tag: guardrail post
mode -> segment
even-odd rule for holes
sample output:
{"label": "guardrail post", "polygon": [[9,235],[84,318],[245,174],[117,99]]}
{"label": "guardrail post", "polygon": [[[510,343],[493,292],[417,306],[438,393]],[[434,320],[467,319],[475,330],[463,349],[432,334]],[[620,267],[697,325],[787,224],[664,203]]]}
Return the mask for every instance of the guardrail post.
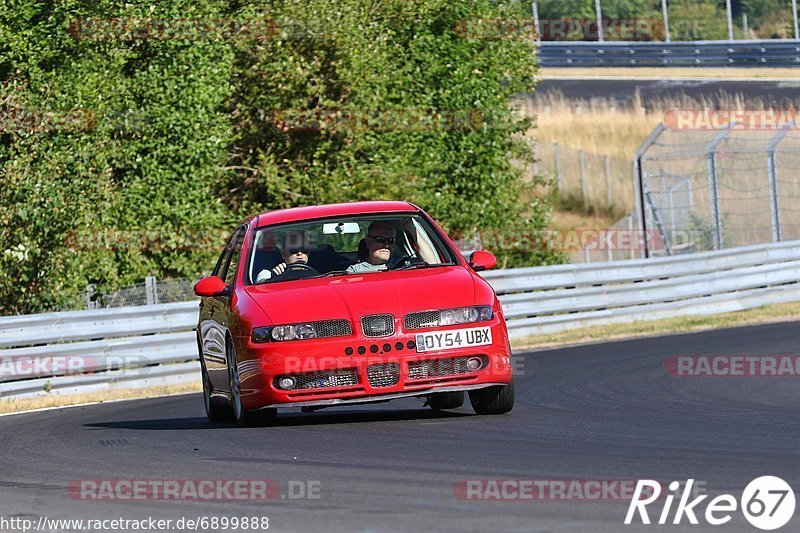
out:
{"label": "guardrail post", "polygon": [[780,222],[779,203],[777,185],[777,172],[775,158],[778,145],[788,133],[789,129],[784,128],[773,136],[768,145],[767,150],[767,155],[768,173],[770,192],[770,208],[772,217],[773,241],[778,242],[782,240]]}
{"label": "guardrail post", "polygon": [[607,202],[608,206],[611,206],[613,202],[612,187],[610,167],[610,159],[608,155],[604,155],[604,165],[606,181],[607,189]]}
{"label": "guardrail post", "polygon": [[154,276],[146,276],[145,281],[146,299],[147,305],[154,305],[158,303],[158,299],[156,279]]}
{"label": "guardrail post", "polygon": [[587,185],[585,167],[585,154],[583,150],[579,150],[579,166],[580,170],[581,190],[582,197],[584,209],[588,208]]}
{"label": "guardrail post", "polygon": [[561,171],[560,150],[559,143],[554,143],[555,158],[556,170],[556,175],[558,192],[561,194],[563,191],[562,180],[561,175]]}
{"label": "guardrail post", "polygon": [[709,179],[710,205],[712,221],[714,228],[714,249],[719,251],[723,246],[721,219],[719,208],[716,156],[716,149],[727,137],[730,132],[729,128],[716,135],[707,148],[708,174]]}

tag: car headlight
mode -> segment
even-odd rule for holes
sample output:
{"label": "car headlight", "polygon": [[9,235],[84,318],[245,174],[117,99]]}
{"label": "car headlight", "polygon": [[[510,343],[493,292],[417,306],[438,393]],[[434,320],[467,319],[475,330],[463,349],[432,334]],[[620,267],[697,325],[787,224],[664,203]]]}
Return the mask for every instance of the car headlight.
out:
{"label": "car headlight", "polygon": [[318,336],[315,326],[311,323],[301,323],[299,324],[285,325],[265,327],[254,328],[251,335],[251,340],[255,343],[261,343],[273,341],[285,341],[311,339],[317,338]]}
{"label": "car headlight", "polygon": [[439,326],[451,325],[485,321],[490,320],[493,315],[491,306],[475,306],[473,307],[468,307],[440,310]]}

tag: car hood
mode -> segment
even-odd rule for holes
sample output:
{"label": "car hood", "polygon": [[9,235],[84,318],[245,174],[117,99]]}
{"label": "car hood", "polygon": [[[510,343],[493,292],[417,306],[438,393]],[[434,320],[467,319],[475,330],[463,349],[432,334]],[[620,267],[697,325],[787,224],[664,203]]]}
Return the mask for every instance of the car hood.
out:
{"label": "car hood", "polygon": [[268,317],[271,324],[281,324],[343,318],[348,318],[355,323],[363,316],[372,314],[389,313],[397,317],[413,311],[417,311],[475,305],[475,278],[464,266],[446,266],[406,271],[359,274],[326,278],[310,279],[247,286],[246,290]]}

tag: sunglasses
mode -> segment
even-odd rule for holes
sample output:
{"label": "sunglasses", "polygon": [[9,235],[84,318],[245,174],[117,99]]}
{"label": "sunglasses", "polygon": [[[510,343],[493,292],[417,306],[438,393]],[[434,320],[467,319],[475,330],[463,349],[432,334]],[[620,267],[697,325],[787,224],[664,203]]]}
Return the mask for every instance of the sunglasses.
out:
{"label": "sunglasses", "polygon": [[298,253],[302,253],[308,255],[310,251],[306,248],[301,248],[303,247],[299,248],[291,248],[287,249],[287,254],[292,255]]}
{"label": "sunglasses", "polygon": [[367,236],[371,239],[382,245],[392,245],[394,244],[396,239],[395,238],[391,238],[379,236]]}

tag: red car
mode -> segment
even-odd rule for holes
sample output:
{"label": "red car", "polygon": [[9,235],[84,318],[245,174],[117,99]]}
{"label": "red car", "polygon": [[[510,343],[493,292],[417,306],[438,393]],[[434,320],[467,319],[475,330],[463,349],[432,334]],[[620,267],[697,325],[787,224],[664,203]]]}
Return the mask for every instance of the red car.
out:
{"label": "red car", "polygon": [[306,411],[328,406],[384,401],[404,397],[423,397],[433,409],[460,408],[467,390],[473,409],[480,414],[502,414],[512,410],[514,399],[510,346],[503,312],[492,287],[475,272],[495,266],[495,256],[485,251],[475,251],[467,262],[441,228],[423,210],[406,202],[361,202],[286,209],[254,216],[233,231],[211,275],[197,282],[194,293],[202,297],[197,330],[206,411],[210,421],[233,417],[241,426],[276,416],[278,407],[302,407]]}

